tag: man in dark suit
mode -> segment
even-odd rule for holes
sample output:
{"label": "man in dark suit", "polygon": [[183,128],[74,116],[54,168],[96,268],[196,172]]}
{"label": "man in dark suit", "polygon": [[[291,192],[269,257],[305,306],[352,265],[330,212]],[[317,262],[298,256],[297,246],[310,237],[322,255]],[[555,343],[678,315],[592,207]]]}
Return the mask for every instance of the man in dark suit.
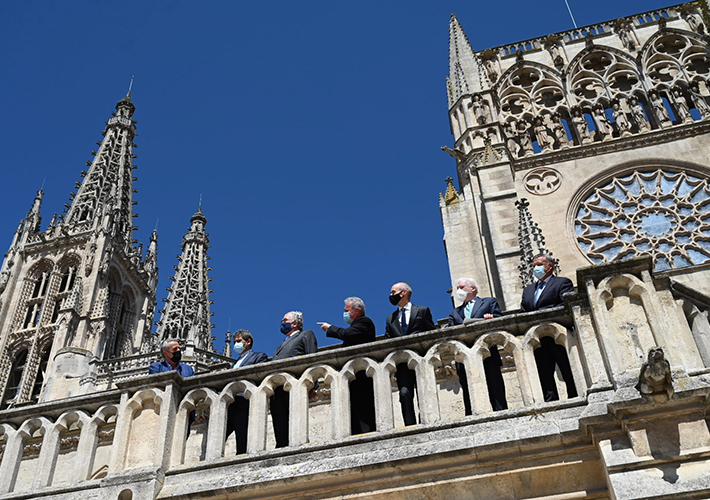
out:
{"label": "man in dark suit", "polygon": [[153,374],[175,370],[183,377],[189,377],[194,375],[194,371],[192,367],[186,364],[181,363],[182,353],[178,339],[165,339],[161,345],[161,350],[164,360],[153,363],[148,367],[149,374]]}
{"label": "man in dark suit", "polygon": [[[241,454],[246,453],[247,445],[248,422],[249,412],[249,400],[243,397],[243,394],[236,394],[233,402],[228,408],[226,435],[227,438],[233,431],[235,433],[237,454]],[[265,353],[252,351],[253,337],[249,331],[245,330],[238,330],[234,335],[234,352],[239,354],[238,360],[234,363],[233,368],[237,368],[251,365],[267,361],[268,357]]]}
{"label": "man in dark suit", "polygon": [[[392,286],[389,298],[390,302],[398,308],[386,318],[386,324],[385,337],[391,338],[433,330],[435,327],[429,307],[418,306],[411,303],[412,288],[407,283],[401,282]],[[406,363],[399,363],[396,368],[396,378],[399,391],[399,398],[404,422],[406,426],[417,424],[414,408],[414,392],[416,385],[416,376],[414,371],[408,368]]]}
{"label": "man in dark suit", "polygon": [[[490,319],[501,316],[501,311],[496,298],[482,298],[477,296],[478,290],[476,281],[472,278],[461,277],[457,281],[456,298],[462,302],[461,306],[453,309],[449,316],[449,326],[468,323],[474,319]],[[490,356],[483,360],[484,370],[489,396],[489,400],[494,411],[507,409],[505,388],[501,371],[502,361],[497,346],[490,346]],[[463,392],[465,415],[472,415],[472,409],[471,402],[464,365],[458,362],[456,366]]]}
{"label": "man in dark suit", "polygon": [[[538,281],[525,287],[523,291],[521,303],[521,311],[526,312],[549,308],[563,305],[563,295],[574,291],[574,285],[569,278],[554,276],[554,259],[548,254],[537,254],[533,260],[533,274]],[[565,347],[555,343],[553,338],[547,336],[540,339],[541,345],[534,353],[545,401],[553,401],[560,400],[554,376],[556,364],[559,368],[567,388],[568,398],[576,397],[577,393]]]}
{"label": "man in dark suit", "polygon": [[[317,348],[317,340],[312,330],[303,330],[303,314],[298,311],[292,311],[285,314],[281,322],[280,329],[287,338],[279,345],[271,360],[276,360],[314,353]],[[277,448],[289,446],[289,395],[282,386],[276,388],[273,395],[270,399],[270,408]]]}
{"label": "man in dark suit", "polygon": [[[359,297],[350,297],[345,300],[344,319],[350,326],[346,328],[337,327],[325,322],[318,323],[325,332],[328,337],[336,338],[342,340],[344,347],[367,343],[374,341],[376,336],[374,323],[365,314],[365,304]],[[350,384],[351,433],[352,435],[376,431],[376,425],[373,382],[362,369],[355,374],[355,379]]]}

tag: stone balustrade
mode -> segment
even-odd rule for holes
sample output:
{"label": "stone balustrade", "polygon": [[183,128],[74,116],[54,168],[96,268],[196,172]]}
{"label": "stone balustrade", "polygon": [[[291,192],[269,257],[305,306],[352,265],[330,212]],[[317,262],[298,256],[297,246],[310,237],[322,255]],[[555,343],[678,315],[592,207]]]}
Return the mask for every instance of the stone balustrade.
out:
{"label": "stone balustrade", "polygon": [[[510,432],[495,435],[496,446],[522,449],[527,438],[519,420],[545,412],[550,421],[570,422],[546,427],[550,433],[577,432],[593,425],[610,410],[600,400],[640,398],[633,388],[648,349],[658,345],[665,347],[679,394],[700,390],[695,378],[710,374],[709,300],[665,278],[652,277],[649,258],[578,270],[578,291],[566,297],[565,306],[538,312],[507,315],[499,318],[346,348],[325,349],[311,355],[203,374],[184,379],[174,372],[137,376],[117,384],[119,388],[0,412],[0,498],[30,498],[50,488],[54,498],[121,498],[122,487],[141,494],[133,498],[154,498],[163,487],[188,488],[187,484],[200,479],[195,474],[213,467],[255,461],[255,470],[272,459],[290,457],[295,465],[304,453],[324,453],[368,442],[374,451],[392,440],[406,444],[417,436],[436,440],[439,433],[456,431],[483,436],[473,446],[483,453],[485,442],[494,435],[474,431],[487,422],[510,422]],[[557,376],[560,401],[544,402],[534,353],[545,336],[550,337],[569,360],[577,397],[567,399],[566,384]],[[350,436],[349,383],[361,369],[373,380],[377,431],[364,435]],[[416,373],[418,425],[403,427],[393,376],[399,363],[404,363]],[[247,454],[236,456],[233,443],[225,439],[228,406],[239,393],[250,401]],[[483,364],[493,345],[499,348],[509,410],[494,412],[489,401]],[[290,398],[289,448],[274,449],[268,398],[282,385]],[[474,415],[465,417],[461,405],[461,388],[451,366],[455,360],[465,366]],[[316,387],[320,397],[309,401],[309,392]],[[107,496],[95,496],[97,487],[103,491]],[[266,480],[257,474],[252,481]],[[603,452],[613,455],[613,447]]]}

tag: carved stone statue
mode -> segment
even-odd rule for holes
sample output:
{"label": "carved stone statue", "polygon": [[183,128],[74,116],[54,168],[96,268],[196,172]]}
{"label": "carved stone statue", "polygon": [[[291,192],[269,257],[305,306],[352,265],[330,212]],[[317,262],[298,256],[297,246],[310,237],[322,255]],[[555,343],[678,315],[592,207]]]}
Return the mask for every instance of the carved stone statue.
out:
{"label": "carved stone statue", "polygon": [[603,107],[599,106],[594,108],[594,112],[593,117],[596,127],[597,137],[600,140],[605,140],[611,138],[613,131],[613,129],[610,121],[606,115]]}
{"label": "carved stone statue", "polygon": [[708,106],[707,102],[700,92],[699,87],[697,83],[693,83],[689,88],[691,99],[696,110],[700,113],[701,117],[705,118],[710,115],[710,106]]}
{"label": "carved stone statue", "polygon": [[625,49],[632,52],[636,50],[639,44],[634,32],[629,24],[626,20],[620,20],[616,26],[617,33],[621,42]]}
{"label": "carved stone statue", "polygon": [[688,121],[692,121],[692,117],[689,112],[689,107],[688,103],[686,99],[682,94],[679,88],[674,87],[671,94],[675,105],[676,116],[679,121],[684,122]]}
{"label": "carved stone statue", "polygon": [[554,135],[560,147],[564,148],[569,146],[569,138],[566,130],[564,126],[561,121],[561,117],[558,112],[552,115],[552,123],[551,128]]}
{"label": "carved stone statue", "polygon": [[517,123],[516,130],[519,140],[520,145],[525,155],[532,154],[534,150],[529,132],[530,125],[524,120],[519,120]]}
{"label": "carved stone statue", "polygon": [[684,9],[682,14],[684,18],[691,30],[697,33],[705,33],[705,27],[699,15],[694,11],[690,9]]}
{"label": "carved stone statue", "polygon": [[483,99],[480,94],[474,94],[472,100],[472,106],[474,115],[479,125],[487,124],[491,119],[490,112],[488,105]]}
{"label": "carved stone statue", "polygon": [[508,149],[513,157],[517,157],[520,150],[520,147],[516,139],[517,135],[513,129],[510,122],[505,122],[502,127],[506,138],[506,145]]}
{"label": "carved stone statue", "polygon": [[669,114],[662,99],[656,90],[650,92],[649,96],[651,101],[652,108],[655,115],[659,122],[663,125],[667,125],[671,122]]}
{"label": "carved stone statue", "polygon": [[549,133],[548,129],[543,122],[543,117],[536,117],[534,123],[534,132],[538,142],[538,144],[543,150],[552,148],[554,144],[554,140]]}
{"label": "carved stone statue", "polygon": [[490,59],[485,59],[483,63],[489,79],[494,83],[498,78],[498,69],[495,60],[488,58]]}
{"label": "carved stone statue", "polygon": [[666,395],[669,399],[674,392],[670,367],[669,362],[665,359],[663,349],[658,347],[649,350],[647,361],[642,366],[639,376],[639,383],[634,387],[643,395]]}
{"label": "carved stone statue", "polygon": [[617,102],[612,105],[612,115],[615,121],[620,135],[627,135],[630,133],[631,125],[625,114],[621,109],[619,103]]}
{"label": "carved stone statue", "polygon": [[578,135],[580,139],[581,143],[586,143],[590,141],[590,136],[587,123],[585,118],[582,114],[581,110],[578,108],[573,111],[573,115],[572,120]]}
{"label": "carved stone statue", "polygon": [[646,131],[650,129],[650,125],[643,109],[637,98],[632,96],[629,101],[629,105],[631,112],[631,116],[633,121],[636,125],[640,131]]}

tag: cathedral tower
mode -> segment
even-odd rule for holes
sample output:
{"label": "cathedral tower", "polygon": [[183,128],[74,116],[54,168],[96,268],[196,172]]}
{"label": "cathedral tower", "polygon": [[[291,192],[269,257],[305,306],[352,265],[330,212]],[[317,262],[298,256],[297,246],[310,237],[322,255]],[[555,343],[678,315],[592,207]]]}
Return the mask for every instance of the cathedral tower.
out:
{"label": "cathedral tower", "polygon": [[63,218],[53,217],[47,228],[42,232],[40,211],[43,191],[39,192],[27,217],[21,221],[0,270],[0,390],[2,407],[37,401],[49,400],[90,391],[93,361],[130,355],[138,352],[144,339],[148,338],[153,320],[157,279],[157,234],[152,235],[148,253],[144,256],[134,240],[133,186],[135,121],[131,118],[135,110],[129,94],[116,104],[116,111],[109,119],[88,170],[81,173],[83,181],[77,183]]}
{"label": "cathedral tower", "polygon": [[652,256],[655,270],[708,293],[710,285],[698,275],[710,260],[710,194],[708,152],[710,145],[710,103],[707,27],[701,12],[708,4],[689,3],[474,52],[456,16],[451,16],[447,90],[453,147],[442,147],[456,160],[458,189],[451,180],[439,200],[452,282],[460,276],[477,276],[482,294],[494,294],[508,311],[519,307],[522,287],[529,281],[530,259],[540,250],[549,250],[558,261],[561,273],[573,279],[576,268],[643,255]]}
{"label": "cathedral tower", "polygon": [[183,237],[181,254],[177,256],[179,263],[174,268],[176,273],[171,277],[172,285],[168,289],[168,295],[164,309],[160,310],[161,318],[158,322],[157,337],[159,343],[171,337],[185,341],[187,348],[194,347],[207,351],[214,351],[213,344],[210,306],[213,302],[209,298],[209,272],[207,250],[209,246],[209,235],[205,231],[207,220],[199,206],[198,210],[190,219],[190,228]]}

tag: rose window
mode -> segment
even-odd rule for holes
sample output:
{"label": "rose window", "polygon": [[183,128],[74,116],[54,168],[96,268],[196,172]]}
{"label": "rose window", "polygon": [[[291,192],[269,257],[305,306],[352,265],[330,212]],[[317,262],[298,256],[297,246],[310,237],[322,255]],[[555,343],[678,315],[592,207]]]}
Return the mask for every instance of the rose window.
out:
{"label": "rose window", "polygon": [[659,271],[700,264],[710,260],[710,190],[707,179],[696,177],[683,172],[660,170],[645,172],[635,172],[623,177],[616,177],[602,186],[595,188],[581,204],[577,212],[575,223],[576,240],[580,248],[593,263],[604,263],[640,255],[649,255],[653,258],[655,270]]}

